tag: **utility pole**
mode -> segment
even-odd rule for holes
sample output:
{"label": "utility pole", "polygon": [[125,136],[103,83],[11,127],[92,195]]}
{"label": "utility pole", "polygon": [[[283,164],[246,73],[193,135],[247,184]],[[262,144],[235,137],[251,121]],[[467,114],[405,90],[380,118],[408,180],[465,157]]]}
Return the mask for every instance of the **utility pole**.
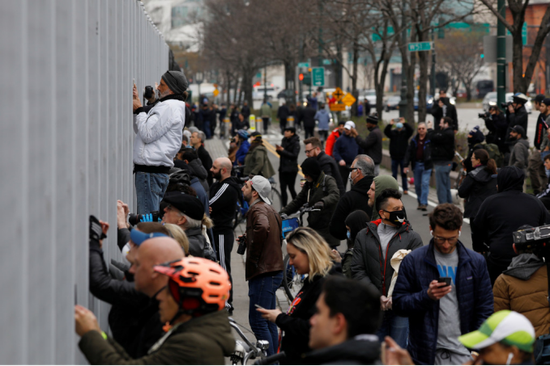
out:
{"label": "utility pole", "polygon": [[268,102],[267,101],[267,64],[265,64],[264,69],[264,101]]}
{"label": "utility pole", "polygon": [[[399,105],[399,117],[406,117],[407,99],[407,71],[405,68],[405,64],[404,59],[402,56],[401,76],[402,80],[401,81],[401,99]],[[406,24],[406,16],[405,14],[406,0],[402,0],[402,35],[401,33],[402,40],[402,46],[407,48],[407,31],[405,26]]]}
{"label": "utility pole", "polygon": [[[501,103],[505,102],[506,84],[506,42],[505,27],[502,21],[498,20],[497,31],[497,106],[500,107]],[[504,17],[506,16],[505,7],[505,0],[498,0],[497,6],[500,14]]]}
{"label": "utility pole", "polygon": [[[431,76],[431,83],[430,94],[432,95],[432,99],[435,95],[435,86],[436,80],[435,76],[436,56],[435,48],[432,48],[431,52],[432,52]],[[435,44],[435,36],[434,38],[435,29],[432,29],[432,44],[436,45]]]}

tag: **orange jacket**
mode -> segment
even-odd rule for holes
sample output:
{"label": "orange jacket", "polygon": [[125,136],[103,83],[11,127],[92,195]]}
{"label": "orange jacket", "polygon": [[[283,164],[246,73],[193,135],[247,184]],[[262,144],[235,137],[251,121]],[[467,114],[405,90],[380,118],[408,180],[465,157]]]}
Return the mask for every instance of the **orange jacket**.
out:
{"label": "orange jacket", "polygon": [[328,156],[333,156],[333,147],[335,142],[340,136],[341,135],[338,129],[336,127],[328,137],[326,141],[325,152]]}

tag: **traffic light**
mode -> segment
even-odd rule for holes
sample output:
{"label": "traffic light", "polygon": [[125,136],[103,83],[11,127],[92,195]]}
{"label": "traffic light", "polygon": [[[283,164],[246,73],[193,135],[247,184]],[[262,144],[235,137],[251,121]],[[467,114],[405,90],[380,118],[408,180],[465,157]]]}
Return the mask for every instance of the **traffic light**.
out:
{"label": "traffic light", "polygon": [[302,81],[303,81],[304,77],[304,76],[301,72],[299,75],[299,80]]}
{"label": "traffic light", "polygon": [[486,56],[483,54],[484,53],[480,54],[480,58],[482,58],[482,59]]}

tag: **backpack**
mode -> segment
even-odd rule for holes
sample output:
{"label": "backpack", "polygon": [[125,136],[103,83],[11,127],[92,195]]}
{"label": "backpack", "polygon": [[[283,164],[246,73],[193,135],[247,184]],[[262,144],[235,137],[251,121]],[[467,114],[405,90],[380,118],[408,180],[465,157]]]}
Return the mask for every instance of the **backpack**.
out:
{"label": "backpack", "polygon": [[499,149],[497,145],[492,143],[489,143],[485,144],[481,144],[482,148],[486,150],[488,152],[490,159],[496,160],[495,161],[498,168],[499,168],[503,166],[504,160],[503,156]]}

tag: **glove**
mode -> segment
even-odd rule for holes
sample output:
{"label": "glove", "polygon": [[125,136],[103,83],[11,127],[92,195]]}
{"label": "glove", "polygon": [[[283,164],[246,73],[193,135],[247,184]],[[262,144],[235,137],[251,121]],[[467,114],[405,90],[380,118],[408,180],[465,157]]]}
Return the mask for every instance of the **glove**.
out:
{"label": "glove", "polygon": [[288,215],[287,214],[281,213],[280,216],[282,220],[284,220],[288,219]]}
{"label": "glove", "polygon": [[147,213],[149,214],[145,214],[141,215],[140,222],[153,222],[153,214],[151,213]]}
{"label": "glove", "polygon": [[99,242],[102,238],[103,232],[102,234],[102,229],[101,225],[99,221],[95,216],[91,215],[90,214],[89,221],[89,240]]}
{"label": "glove", "polygon": [[323,209],[324,207],[324,203],[323,201],[319,201],[315,203],[313,207],[317,209]]}

